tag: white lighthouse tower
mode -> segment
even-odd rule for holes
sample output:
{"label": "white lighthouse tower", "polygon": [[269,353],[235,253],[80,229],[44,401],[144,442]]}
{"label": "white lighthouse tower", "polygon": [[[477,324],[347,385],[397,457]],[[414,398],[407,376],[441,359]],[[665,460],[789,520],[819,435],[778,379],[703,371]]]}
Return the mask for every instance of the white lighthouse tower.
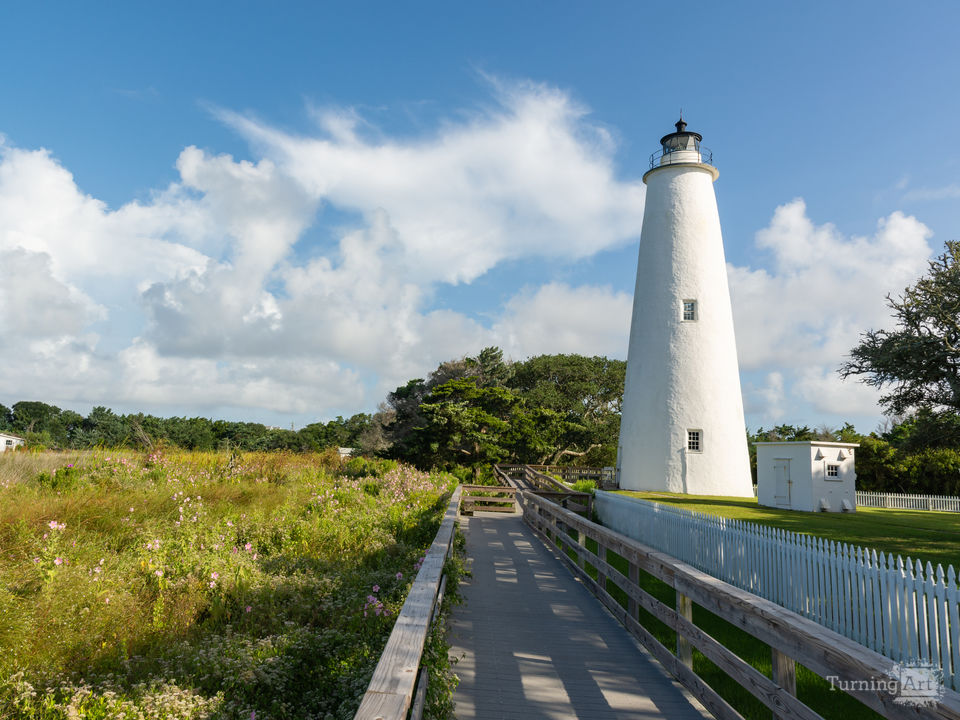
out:
{"label": "white lighthouse tower", "polygon": [[708,151],[700,146],[701,134],[687,131],[682,117],[675,132],[661,138],[662,149],[651,158],[651,168],[642,178],[648,187],[640,243],[618,454],[618,473],[620,488],[710,495],[753,496],[732,315],[719,218],[713,184],[719,174]]}

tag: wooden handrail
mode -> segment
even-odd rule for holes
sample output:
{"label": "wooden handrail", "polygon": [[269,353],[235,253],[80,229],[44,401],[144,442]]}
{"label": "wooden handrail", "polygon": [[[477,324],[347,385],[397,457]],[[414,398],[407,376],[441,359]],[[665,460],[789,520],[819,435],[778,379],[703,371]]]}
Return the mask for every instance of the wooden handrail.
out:
{"label": "wooden handrail", "polygon": [[356,714],[354,720],[405,720],[413,698],[424,646],[430,630],[442,583],[444,564],[451,550],[462,491],[459,485],[453,492],[437,535],[430,547],[398,616],[393,629]]}
{"label": "wooden handrail", "polygon": [[[896,681],[890,659],[789,610],[726,583],[621,534],[595,524],[526,490],[518,494],[526,523],[561,549],[560,557],[662,664],[720,720],[742,720],[741,716],[692,670],[692,651],[694,647],[768,707],[777,718],[815,720],[821,717],[796,697],[795,665],[797,661],[821,677],[853,681],[840,688],[887,718],[931,718],[960,720],[960,693],[945,689],[941,700],[929,705],[898,704],[876,681]],[[771,646],[774,678],[767,677],[691,622],[693,602]],[[642,607],[678,633],[676,655],[637,621],[637,607]],[[677,594],[676,609],[665,604],[643,590],[637,582],[641,569],[672,587]],[[628,577],[607,562],[607,549],[617,553],[628,562]],[[626,611],[606,589],[609,583],[614,584],[629,597]],[[597,569],[597,581],[585,571],[586,562]],[[597,543],[597,554],[586,548],[586,537]],[[577,557],[577,563],[569,559],[567,549]]]}

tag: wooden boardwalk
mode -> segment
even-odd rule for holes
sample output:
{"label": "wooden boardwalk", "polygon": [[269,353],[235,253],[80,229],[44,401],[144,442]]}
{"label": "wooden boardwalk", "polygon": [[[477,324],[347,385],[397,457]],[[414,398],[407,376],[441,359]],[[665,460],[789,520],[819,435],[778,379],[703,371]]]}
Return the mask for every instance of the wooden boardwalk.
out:
{"label": "wooden boardwalk", "polygon": [[575,579],[552,549],[548,549],[518,515],[481,513],[461,518],[472,575],[460,584],[466,603],[454,609],[451,621],[451,655],[461,658],[454,669],[462,680],[455,696],[457,720],[521,719],[525,720],[582,718],[592,720],[651,720],[658,718],[701,720],[708,716],[632,638],[585,587]]}

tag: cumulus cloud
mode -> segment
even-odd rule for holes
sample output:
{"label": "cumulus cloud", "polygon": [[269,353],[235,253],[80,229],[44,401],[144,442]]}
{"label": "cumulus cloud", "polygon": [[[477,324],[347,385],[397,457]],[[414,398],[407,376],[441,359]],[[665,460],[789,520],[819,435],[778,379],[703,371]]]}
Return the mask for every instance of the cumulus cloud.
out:
{"label": "cumulus cloud", "polygon": [[[107,404],[164,412],[164,407],[247,416],[261,412],[294,415],[301,421],[375,406],[388,390],[435,367],[438,362],[496,344],[513,358],[564,352],[626,357],[632,297],[611,287],[554,282],[520,289],[499,307],[485,307],[474,317],[445,308],[436,299],[441,286],[470,282],[507,260],[552,258],[570,262],[637,240],[643,215],[643,184],[616,176],[612,136],[564,92],[537,84],[494,84],[493,104],[416,138],[391,138],[350,108],[317,110],[314,135],[288,133],[249,116],[218,110],[218,115],[248,140],[256,156],[252,161],[187,146],[176,160],[177,182],[115,209],[82,191],[69,171],[49,151],[20,149],[0,141],[0,363],[0,398]],[[776,209],[769,226],[757,234],[758,262],[752,267],[728,267],[742,368],[754,377],[743,384],[748,409],[775,421],[801,400],[822,413],[876,412],[873,392],[854,383],[841,384],[834,371],[862,331],[888,322],[883,296],[913,282],[927,267],[930,231],[917,219],[897,212],[881,219],[870,237],[847,237],[831,225],[811,222],[801,199]]]}
{"label": "cumulus cloud", "polygon": [[[492,315],[491,327],[434,303],[438,285],[471,281],[506,259],[549,256],[571,260],[626,243],[639,233],[643,203],[643,183],[616,179],[611,136],[565,93],[535,84],[497,85],[493,105],[418,138],[399,140],[385,136],[350,108],[316,112],[319,129],[315,138],[288,134],[251,118],[223,111],[219,115],[249,140],[260,156],[250,161],[187,146],[176,161],[179,181],[114,210],[81,190],[69,171],[47,150],[27,150],[0,143],[0,299],[5,310],[29,308],[32,312],[3,312],[0,361],[17,368],[0,379],[0,391],[6,398],[35,393],[51,400],[145,406],[266,409],[278,413],[317,413],[372,406],[387,390],[449,358],[499,343],[519,357],[535,352],[605,352],[623,345],[629,314],[629,299],[608,289],[553,285],[525,290]],[[336,210],[337,224],[325,220],[327,207]]]}
{"label": "cumulus cloud", "polygon": [[493,335],[512,356],[521,358],[544,353],[575,353],[626,358],[632,308],[632,296],[623,292],[614,292],[610,287],[596,286],[571,287],[562,283],[550,283],[535,289],[525,289],[508,301],[503,315],[493,328]]}
{"label": "cumulus cloud", "polygon": [[749,371],[775,371],[771,381],[754,395],[757,403],[766,397],[765,415],[782,416],[783,394],[807,401],[820,412],[851,414],[877,414],[877,393],[853,380],[841,381],[835,371],[866,329],[888,326],[891,318],[884,297],[907,286],[925,271],[931,251],[928,241],[932,231],[915,218],[897,211],[878,221],[876,231],[871,237],[846,237],[832,224],[816,225],[808,218],[804,201],[798,199],[777,208],[769,225],[756,234],[756,247],[770,256],[769,270],[728,266],[741,369]]}
{"label": "cumulus cloud", "polygon": [[631,240],[639,234],[645,188],[640,180],[618,181],[613,170],[613,142],[605,129],[589,122],[586,110],[572,101],[566,93],[538,84],[498,85],[498,105],[463,122],[446,124],[435,136],[403,141],[360,134],[354,111],[325,111],[320,128],[327,136],[301,137],[280,131],[254,119],[229,112],[219,114],[317,198],[366,215],[380,208],[387,212],[402,247],[407,270],[422,281],[469,282],[505,259],[536,255],[570,258],[584,257]]}

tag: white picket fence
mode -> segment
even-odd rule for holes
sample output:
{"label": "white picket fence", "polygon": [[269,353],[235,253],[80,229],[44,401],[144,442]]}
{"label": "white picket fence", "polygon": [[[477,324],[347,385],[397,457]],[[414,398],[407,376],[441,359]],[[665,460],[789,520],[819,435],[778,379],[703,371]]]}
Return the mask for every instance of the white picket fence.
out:
{"label": "white picket fence", "polygon": [[916,494],[889,493],[866,491],[856,491],[857,506],[900,509],[938,511],[951,512],[960,512],[960,497]]}
{"label": "white picket fence", "polygon": [[675,507],[604,492],[596,492],[595,507],[604,525],[668,554],[726,582],[777,603],[899,662],[926,662],[941,667],[946,686],[960,691],[960,592],[954,567],[931,566],[883,553],[769,527],[688,511]]}

